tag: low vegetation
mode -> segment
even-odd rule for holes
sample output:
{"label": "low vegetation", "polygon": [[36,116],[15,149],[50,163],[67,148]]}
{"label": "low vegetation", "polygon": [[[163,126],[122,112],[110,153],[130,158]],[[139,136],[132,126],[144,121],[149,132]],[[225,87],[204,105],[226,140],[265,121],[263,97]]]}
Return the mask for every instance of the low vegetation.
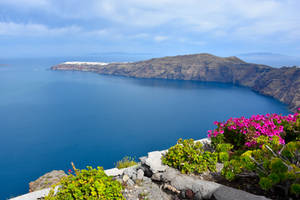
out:
{"label": "low vegetation", "polygon": [[227,180],[232,181],[241,175],[254,176],[259,177],[259,186],[265,190],[273,190],[280,187],[284,192],[286,196],[292,196],[298,198],[300,194],[300,109],[297,113],[284,116],[275,114],[257,115],[250,118],[240,117],[242,118],[231,118],[225,122],[215,122],[216,129],[208,131],[208,135],[211,139],[211,146],[213,150],[209,150],[204,151],[202,145],[198,142],[194,143],[194,140],[184,140],[180,139],[177,144],[169,149],[167,153],[163,158],[163,163],[180,170],[184,173],[194,173],[198,174],[208,170],[215,171],[216,162],[224,163],[221,173]]}
{"label": "low vegetation", "polygon": [[57,185],[59,184],[58,191],[55,195],[54,187],[50,192],[45,198],[45,200],[85,200],[125,200],[121,192],[123,187],[118,181],[112,180],[112,178],[106,175],[102,168],[98,167],[96,170],[91,167],[87,167],[87,169],[79,170],[74,169],[74,175],[70,172],[68,176],[63,178]]}
{"label": "low vegetation", "polygon": [[116,168],[120,169],[129,167],[134,166],[138,164],[135,160],[134,158],[127,156],[125,157],[121,160],[116,163]]}
{"label": "low vegetation", "polygon": [[[259,186],[265,191],[281,188],[286,197],[299,199],[300,193],[300,108],[298,113],[292,114],[285,116],[274,114],[258,115],[247,118],[243,117],[239,118],[231,118],[224,122],[215,122],[216,129],[208,131],[208,136],[211,140],[211,144],[204,147],[201,142],[196,142],[192,139],[185,140],[179,139],[177,144],[170,148],[162,158],[163,163],[179,170],[183,173],[192,174],[200,174],[207,171],[216,172],[216,166],[218,162],[223,164],[224,166],[220,174],[229,181],[233,181],[242,175],[259,179]],[[55,186],[45,198],[47,200],[58,200],[62,199],[69,200],[80,199],[99,200],[121,200],[125,199],[122,194],[123,186],[117,181],[106,175],[101,167],[94,169],[91,167],[81,170],[77,170],[72,162],[74,171],[69,171],[68,177],[63,177],[57,185],[59,185],[57,193],[54,192]],[[117,162],[116,167],[120,169],[138,165],[133,158],[126,156],[121,161]],[[148,199],[147,194],[139,194],[139,199]]]}
{"label": "low vegetation", "polygon": [[207,171],[207,170],[214,171],[216,170],[216,163],[218,159],[217,153],[206,151],[204,151],[203,146],[201,142],[196,142],[192,139],[186,140],[179,139],[177,144],[169,149],[166,155],[162,158],[162,162],[165,164],[178,169],[183,173],[201,173]]}

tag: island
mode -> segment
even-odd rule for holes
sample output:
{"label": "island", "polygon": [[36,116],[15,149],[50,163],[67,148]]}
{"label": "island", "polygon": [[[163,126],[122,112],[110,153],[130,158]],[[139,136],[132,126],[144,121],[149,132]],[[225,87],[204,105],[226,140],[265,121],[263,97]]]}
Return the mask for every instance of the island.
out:
{"label": "island", "polygon": [[296,112],[297,108],[300,107],[300,68],[296,66],[288,67],[275,68],[265,65],[248,63],[234,56],[230,57],[220,57],[205,53],[200,54],[183,55],[149,59],[144,61],[121,63],[109,63],[87,62],[66,62],[51,67],[52,70],[68,70],[93,72],[101,74],[140,78],[176,79],[177,80],[190,80],[206,82],[213,82],[230,83],[242,86],[248,87],[257,92],[264,95],[270,96],[289,106],[289,108],[292,112]]}

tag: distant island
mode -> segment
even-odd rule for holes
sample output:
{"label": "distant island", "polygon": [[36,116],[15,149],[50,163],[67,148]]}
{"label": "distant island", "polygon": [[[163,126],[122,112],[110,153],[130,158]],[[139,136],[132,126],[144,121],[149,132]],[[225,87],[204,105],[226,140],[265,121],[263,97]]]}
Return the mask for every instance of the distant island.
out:
{"label": "distant island", "polygon": [[215,82],[230,83],[248,87],[261,94],[273,97],[288,105],[291,111],[296,112],[297,108],[300,107],[300,68],[295,66],[293,67],[289,67],[273,68],[269,66],[244,62],[244,61],[236,57],[220,57],[204,53],[203,54],[183,55],[158,58],[143,61],[126,63],[108,63],[86,62],[67,62],[51,67],[52,70],[70,70],[96,72],[97,73],[102,74],[141,78],[156,78],[165,79],[188,80],[192,80],[206,82]]}

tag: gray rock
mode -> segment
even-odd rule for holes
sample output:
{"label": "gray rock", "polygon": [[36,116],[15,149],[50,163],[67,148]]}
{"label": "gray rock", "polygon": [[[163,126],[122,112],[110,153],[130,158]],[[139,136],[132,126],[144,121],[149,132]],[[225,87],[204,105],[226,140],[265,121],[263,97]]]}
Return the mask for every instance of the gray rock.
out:
{"label": "gray rock", "polygon": [[124,169],[112,168],[113,169],[110,169],[103,171],[107,174],[105,175],[112,176],[119,176],[123,174]]}
{"label": "gray rock", "polygon": [[267,200],[269,199],[263,196],[260,196],[252,194],[251,194],[247,192],[229,187],[223,185],[218,188],[217,189],[213,194],[216,200],[241,200],[239,199],[248,200]]}
{"label": "gray rock", "polygon": [[202,196],[201,192],[198,191],[195,195],[194,199],[197,200],[202,200],[203,199]]}
{"label": "gray rock", "polygon": [[167,150],[164,150],[160,151],[162,155],[164,155],[168,152],[168,148]]}
{"label": "gray rock", "polygon": [[126,174],[122,176],[124,177],[122,178],[123,182],[126,182],[130,179],[129,176]]}
{"label": "gray rock", "polygon": [[[51,188],[48,188],[44,189],[28,193],[14,198],[9,199],[11,200],[40,200],[44,199],[45,195],[46,197],[50,191]],[[54,193],[56,193],[58,189],[59,186],[58,186],[54,189]]]}
{"label": "gray rock", "polygon": [[141,162],[141,164],[145,164],[147,158],[148,157],[144,156],[139,158]]}
{"label": "gray rock", "polygon": [[180,175],[180,172],[179,171],[174,169],[174,168],[167,167],[165,172],[162,173],[162,179],[164,182],[168,182],[170,181],[178,175]]}
{"label": "gray rock", "polygon": [[137,178],[137,174],[133,174],[131,177],[131,179],[135,181]]}
{"label": "gray rock", "polygon": [[123,174],[125,174],[129,176],[131,178],[133,178],[134,175],[136,179],[136,167],[130,167],[125,169],[124,170]]}
{"label": "gray rock", "polygon": [[204,145],[207,145],[205,144],[210,145],[211,143],[211,139],[209,138],[202,138],[204,139],[196,140],[194,141],[196,142],[200,142]]}
{"label": "gray rock", "polygon": [[181,176],[177,176],[171,180],[171,185],[178,189],[179,190],[186,190],[190,189],[195,193],[200,193],[202,197],[203,198],[210,199],[213,193],[220,185],[216,183],[207,181],[199,180],[193,177],[186,176],[184,175],[179,175]]}
{"label": "gray rock", "polygon": [[151,178],[152,180],[157,181],[161,181],[162,179],[162,173],[154,173]]}
{"label": "gray rock", "polygon": [[179,192],[181,193],[180,194],[181,198],[185,199],[186,198],[185,191],[183,190]]}
{"label": "gray rock", "polygon": [[143,163],[140,167],[140,170],[141,168],[144,172],[144,176],[146,176],[150,178],[151,177],[153,173],[150,169],[149,166],[148,166],[144,164]]}
{"label": "gray rock", "polygon": [[202,139],[194,141],[197,142],[201,142],[203,145],[203,149],[206,150],[210,151],[214,149],[211,147],[211,140],[208,138],[204,138]]}
{"label": "gray rock", "polygon": [[132,179],[128,179],[127,181],[127,185],[132,187],[132,185],[133,187],[135,183],[134,182]]}
{"label": "gray rock", "polygon": [[197,178],[182,174],[177,170],[168,167],[164,173],[162,173],[162,179],[164,182],[168,182],[174,187],[178,190],[191,190],[200,197],[197,199],[204,198],[210,198],[212,194],[220,185],[216,183],[207,181],[203,181],[198,179]]}
{"label": "gray rock", "polygon": [[63,177],[67,176],[63,170],[54,170],[40,177],[36,180],[29,183],[29,192],[31,192],[43,189],[48,188],[52,185],[58,183],[61,179]]}
{"label": "gray rock", "polygon": [[145,165],[149,166],[151,171],[154,173],[161,172],[165,171],[167,167],[166,165],[163,165],[161,160],[162,154],[160,151],[156,151],[148,153],[148,156],[146,160],[145,161]]}
{"label": "gray rock", "polygon": [[162,173],[162,180],[165,182],[169,182],[171,186],[175,187],[177,190],[184,191],[190,189],[195,193],[195,199],[198,200],[205,199],[209,199],[213,196],[218,200],[242,200],[240,199],[247,200],[266,200],[267,198],[260,196],[254,195],[247,192],[218,184],[218,183],[207,181],[197,179],[197,178],[182,174],[179,171],[172,168],[167,168],[165,172]]}
{"label": "gray rock", "polygon": [[144,176],[144,171],[142,169],[138,169],[137,174],[137,179],[142,180]]}
{"label": "gray rock", "polygon": [[146,183],[152,182],[150,178],[144,176],[142,180]]}
{"label": "gray rock", "polygon": [[148,183],[143,182],[143,184],[139,186],[134,185],[134,189],[130,190],[127,190],[123,192],[124,196],[126,200],[137,200],[141,199],[158,200],[173,200],[172,195],[170,195],[166,193],[162,190],[160,189],[159,185],[156,184],[152,182],[146,182]]}

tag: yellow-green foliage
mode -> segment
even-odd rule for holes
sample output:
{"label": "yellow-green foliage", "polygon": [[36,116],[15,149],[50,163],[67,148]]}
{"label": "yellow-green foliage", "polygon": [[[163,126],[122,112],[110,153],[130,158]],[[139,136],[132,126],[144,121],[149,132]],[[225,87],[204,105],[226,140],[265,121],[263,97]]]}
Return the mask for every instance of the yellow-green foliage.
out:
{"label": "yellow-green foliage", "polygon": [[123,188],[121,184],[118,181],[112,180],[112,178],[106,175],[101,167],[94,169],[91,167],[87,167],[87,169],[79,170],[76,171],[76,175],[71,174],[66,177],[62,178],[62,179],[58,184],[60,186],[55,196],[53,188],[49,194],[49,195],[45,197],[45,200],[125,200],[121,192]]}
{"label": "yellow-green foliage", "polygon": [[291,193],[298,195],[300,194],[300,168],[299,164],[300,152],[299,153],[300,145],[300,141],[294,141],[284,145],[279,144],[278,138],[274,137],[272,142],[267,143],[262,145],[261,149],[256,149],[245,151],[242,155],[233,157],[228,161],[224,162],[224,167],[221,173],[229,180],[233,180],[235,176],[242,172],[248,171],[255,172],[259,175],[260,179],[259,184],[262,189],[268,190],[277,185],[285,189],[285,194],[287,195]]}
{"label": "yellow-green foliage", "polygon": [[127,156],[125,157],[121,160],[117,162],[116,167],[119,169],[125,168],[137,165],[137,162],[135,162],[134,158]]}
{"label": "yellow-green foliage", "polygon": [[[300,141],[294,141],[284,145],[274,145],[269,147],[268,145],[263,145],[261,149],[255,151],[249,151],[248,157],[253,160],[249,163],[255,164],[255,169],[261,177],[260,181],[260,185],[263,189],[267,190],[275,185],[279,184],[287,189],[290,189],[292,193],[300,194],[300,192],[298,188],[300,183],[300,174],[299,157]],[[260,167],[259,163],[263,163]]]}
{"label": "yellow-green foliage", "polygon": [[165,156],[163,156],[162,161],[165,164],[178,169],[183,173],[201,173],[207,171],[207,170],[214,171],[216,170],[216,163],[218,159],[218,154],[207,151],[204,151],[203,146],[201,142],[196,142],[192,139],[186,140],[179,139],[177,144],[169,149]]}
{"label": "yellow-green foliage", "polygon": [[222,144],[217,144],[215,148],[216,150],[217,153],[218,151],[218,155],[219,161],[223,163],[229,160],[230,157],[228,152],[233,148],[233,145],[232,145],[228,143],[220,143]]}

